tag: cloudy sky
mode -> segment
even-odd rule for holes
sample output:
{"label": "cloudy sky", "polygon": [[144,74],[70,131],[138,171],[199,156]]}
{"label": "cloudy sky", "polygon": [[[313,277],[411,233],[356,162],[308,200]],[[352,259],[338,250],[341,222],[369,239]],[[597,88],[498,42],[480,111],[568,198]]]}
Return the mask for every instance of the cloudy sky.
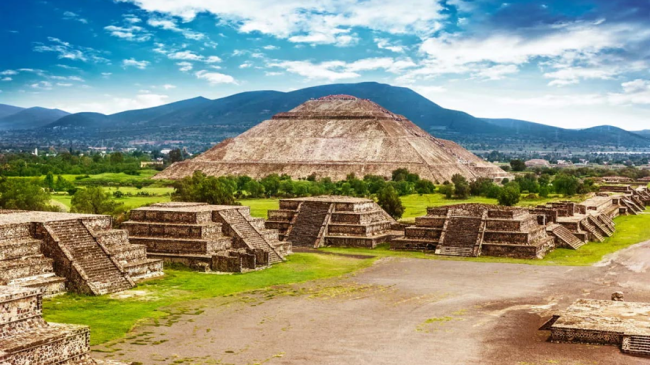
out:
{"label": "cloudy sky", "polygon": [[570,128],[607,124],[633,130],[650,128],[650,0],[551,0],[547,1],[433,0],[35,0],[0,1],[0,103],[22,106],[57,107],[71,112],[92,111],[107,113],[152,106],[198,96],[216,98],[243,91],[265,89],[287,91],[321,84],[375,81],[410,87],[444,107],[466,111],[480,117],[510,117]]}

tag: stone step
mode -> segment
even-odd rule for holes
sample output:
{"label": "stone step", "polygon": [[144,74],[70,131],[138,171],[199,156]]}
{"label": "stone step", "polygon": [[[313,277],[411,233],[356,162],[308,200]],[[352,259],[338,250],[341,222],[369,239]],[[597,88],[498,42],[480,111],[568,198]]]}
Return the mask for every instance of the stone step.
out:
{"label": "stone step", "polygon": [[89,349],[89,329],[83,326],[56,324],[51,324],[43,327],[34,328],[8,338],[0,339],[0,363],[5,363],[15,365],[55,365],[88,353]]}
{"label": "stone step", "polygon": [[201,254],[205,255],[228,249],[232,246],[232,238],[228,237],[224,237],[214,241],[194,239],[164,238],[146,237],[132,236],[130,239],[131,243],[145,246],[148,253],[167,253],[190,254]]}
{"label": "stone step", "polygon": [[40,255],[36,256],[17,259],[0,261],[0,281],[6,283],[17,279],[39,275],[53,272],[53,260]]}
{"label": "stone step", "polygon": [[557,224],[553,224],[547,228],[547,231],[557,238],[561,244],[559,247],[566,246],[567,248],[578,249],[586,243],[577,237],[570,231],[565,227],[561,225]]}
{"label": "stone step", "polygon": [[66,279],[62,277],[57,276],[53,273],[46,274],[40,275],[14,280],[8,283],[9,286],[16,286],[30,288],[35,288],[41,290],[41,291],[45,297],[53,296],[59,294],[65,293],[66,287],[65,288]]}
{"label": "stone step", "polygon": [[40,249],[42,242],[43,241],[30,238],[23,239],[16,239],[0,241],[0,260],[6,260],[19,258],[27,256],[32,256],[41,254]]}
{"label": "stone step", "polygon": [[134,281],[139,281],[155,277],[163,276],[163,260],[159,259],[146,259],[134,261],[129,262],[124,265],[125,270],[126,270]]}

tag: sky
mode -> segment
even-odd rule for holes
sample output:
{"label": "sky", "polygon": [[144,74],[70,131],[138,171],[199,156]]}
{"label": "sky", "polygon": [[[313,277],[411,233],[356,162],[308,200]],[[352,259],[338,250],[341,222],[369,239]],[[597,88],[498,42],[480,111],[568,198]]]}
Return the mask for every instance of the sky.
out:
{"label": "sky", "polygon": [[546,1],[434,0],[22,0],[0,1],[0,103],[25,107],[38,106],[63,109],[69,112],[93,111],[108,114],[126,110],[144,108],[199,96],[213,99],[251,90],[289,91],[322,84],[373,81],[411,88],[445,108],[461,110],[478,117],[522,119],[567,128],[583,128],[598,125],[612,125],[631,130],[650,129],[650,0],[550,0]]}

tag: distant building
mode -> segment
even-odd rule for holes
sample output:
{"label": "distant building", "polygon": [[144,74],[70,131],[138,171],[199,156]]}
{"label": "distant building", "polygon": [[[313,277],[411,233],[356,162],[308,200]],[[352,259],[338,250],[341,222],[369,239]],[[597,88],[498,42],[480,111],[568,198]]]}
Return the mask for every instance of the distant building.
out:
{"label": "distant building", "polygon": [[650,183],[650,176],[646,177],[645,177],[638,179],[639,182],[643,182]]}
{"label": "distant building", "polygon": [[564,166],[571,166],[574,164],[570,161],[566,160],[558,160],[556,165],[561,167]]}
{"label": "distant building", "polygon": [[627,177],[619,176],[606,176],[602,178],[602,181],[606,183],[625,183],[632,182],[632,179]]}
{"label": "distant building", "polygon": [[163,149],[159,151],[161,152],[160,153],[164,155],[168,155],[171,151],[171,149]]}
{"label": "distant building", "polygon": [[162,166],[164,165],[163,161],[141,161],[140,163],[140,167],[143,168],[151,166]]}
{"label": "distant building", "polygon": [[532,159],[525,162],[526,167],[530,168],[539,167],[549,167],[551,166],[549,162],[543,159]]}

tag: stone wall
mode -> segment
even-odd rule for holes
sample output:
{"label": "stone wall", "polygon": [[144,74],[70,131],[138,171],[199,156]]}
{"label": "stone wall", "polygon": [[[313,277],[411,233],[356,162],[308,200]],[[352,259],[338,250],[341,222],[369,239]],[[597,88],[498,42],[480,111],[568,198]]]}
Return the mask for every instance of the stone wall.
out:
{"label": "stone wall", "polygon": [[551,328],[551,341],[560,342],[575,342],[591,344],[620,345],[622,341],[623,334],[619,332],[601,331],[597,330],[577,329],[555,328]]}

